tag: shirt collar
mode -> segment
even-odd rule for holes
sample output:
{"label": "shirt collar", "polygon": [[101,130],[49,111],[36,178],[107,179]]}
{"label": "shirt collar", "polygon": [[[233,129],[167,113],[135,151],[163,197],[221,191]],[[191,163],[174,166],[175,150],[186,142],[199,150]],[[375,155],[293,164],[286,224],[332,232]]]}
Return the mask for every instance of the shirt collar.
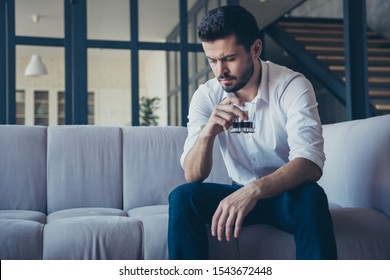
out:
{"label": "shirt collar", "polygon": [[256,102],[259,99],[263,100],[267,103],[269,103],[269,99],[268,82],[268,67],[267,63],[266,63],[259,58],[259,60],[261,64],[261,77],[260,84],[258,90],[257,95],[255,98]]}

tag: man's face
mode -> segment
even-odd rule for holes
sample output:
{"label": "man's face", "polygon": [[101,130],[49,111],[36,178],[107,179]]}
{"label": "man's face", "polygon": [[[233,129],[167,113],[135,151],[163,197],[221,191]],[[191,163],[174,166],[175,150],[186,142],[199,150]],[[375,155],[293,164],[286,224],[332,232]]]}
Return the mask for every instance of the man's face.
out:
{"label": "man's face", "polygon": [[247,52],[242,45],[237,45],[234,35],[211,42],[201,42],[207,59],[214,74],[226,92],[236,92],[245,87],[252,75],[254,70],[254,63],[250,52]]}

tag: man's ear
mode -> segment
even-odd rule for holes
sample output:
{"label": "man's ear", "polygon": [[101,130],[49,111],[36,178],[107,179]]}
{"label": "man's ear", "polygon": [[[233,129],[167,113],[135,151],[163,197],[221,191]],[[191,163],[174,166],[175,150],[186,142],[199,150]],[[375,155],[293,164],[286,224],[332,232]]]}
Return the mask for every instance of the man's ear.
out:
{"label": "man's ear", "polygon": [[262,41],[259,39],[258,39],[253,43],[252,47],[252,51],[253,57],[254,59],[258,59],[260,56],[262,52]]}

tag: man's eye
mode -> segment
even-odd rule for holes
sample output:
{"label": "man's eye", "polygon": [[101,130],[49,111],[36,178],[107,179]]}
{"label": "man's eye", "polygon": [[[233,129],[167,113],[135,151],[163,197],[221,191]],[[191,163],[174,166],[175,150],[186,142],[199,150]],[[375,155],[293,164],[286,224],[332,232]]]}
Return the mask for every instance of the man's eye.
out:
{"label": "man's eye", "polygon": [[210,59],[207,61],[211,64],[215,64],[216,62],[216,60],[212,60]]}

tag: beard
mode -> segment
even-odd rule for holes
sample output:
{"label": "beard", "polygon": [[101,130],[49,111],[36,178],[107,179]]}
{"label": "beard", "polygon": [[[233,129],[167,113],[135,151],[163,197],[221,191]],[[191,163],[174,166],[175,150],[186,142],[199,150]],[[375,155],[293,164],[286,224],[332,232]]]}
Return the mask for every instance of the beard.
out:
{"label": "beard", "polygon": [[235,77],[237,76],[232,76],[226,73],[222,74],[217,77],[218,81],[222,79],[229,79],[233,81],[235,80],[238,82],[230,84],[226,85],[225,86],[221,84],[223,88],[226,92],[230,92],[233,93],[238,91],[245,87],[252,76],[254,71],[254,64],[251,58],[249,57],[248,61],[247,66],[243,71],[239,78]]}

